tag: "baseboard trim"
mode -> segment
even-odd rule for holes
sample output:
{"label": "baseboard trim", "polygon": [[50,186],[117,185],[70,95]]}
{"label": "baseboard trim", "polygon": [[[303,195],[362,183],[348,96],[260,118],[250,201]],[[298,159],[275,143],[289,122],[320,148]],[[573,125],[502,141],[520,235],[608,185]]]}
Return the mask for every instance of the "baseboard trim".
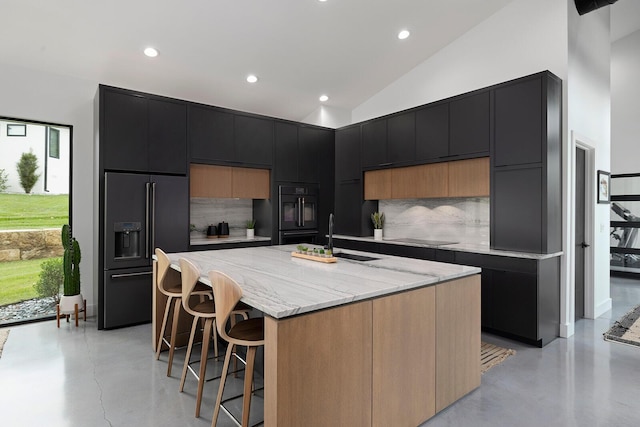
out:
{"label": "baseboard trim", "polygon": [[599,317],[608,311],[612,309],[612,298],[608,298],[599,304],[595,306],[594,311],[594,319]]}

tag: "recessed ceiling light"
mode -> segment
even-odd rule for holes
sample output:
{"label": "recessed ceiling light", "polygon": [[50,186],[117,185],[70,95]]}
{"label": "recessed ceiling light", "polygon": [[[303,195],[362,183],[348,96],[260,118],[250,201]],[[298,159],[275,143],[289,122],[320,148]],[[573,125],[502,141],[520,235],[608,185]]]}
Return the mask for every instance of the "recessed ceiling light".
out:
{"label": "recessed ceiling light", "polygon": [[325,2],[328,0],[317,0],[320,2]]}
{"label": "recessed ceiling light", "polygon": [[326,102],[329,98],[328,96],[323,94],[319,97],[319,101],[324,102]]}
{"label": "recessed ceiling light", "polygon": [[402,40],[403,40],[409,37],[410,33],[408,30],[403,30],[399,32],[397,37]]}
{"label": "recessed ceiling light", "polygon": [[250,75],[245,79],[250,83],[254,83],[258,81],[258,77],[254,75]]}
{"label": "recessed ceiling light", "polygon": [[148,47],[144,49],[144,54],[149,57],[154,57],[158,56],[158,51],[154,48],[152,47]]}

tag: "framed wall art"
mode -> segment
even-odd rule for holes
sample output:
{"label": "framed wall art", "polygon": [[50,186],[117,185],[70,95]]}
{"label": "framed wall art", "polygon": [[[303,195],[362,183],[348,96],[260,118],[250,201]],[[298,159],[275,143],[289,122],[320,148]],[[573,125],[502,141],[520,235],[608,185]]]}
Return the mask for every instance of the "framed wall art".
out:
{"label": "framed wall art", "polygon": [[610,174],[611,173],[599,170],[597,172],[597,203],[610,203]]}

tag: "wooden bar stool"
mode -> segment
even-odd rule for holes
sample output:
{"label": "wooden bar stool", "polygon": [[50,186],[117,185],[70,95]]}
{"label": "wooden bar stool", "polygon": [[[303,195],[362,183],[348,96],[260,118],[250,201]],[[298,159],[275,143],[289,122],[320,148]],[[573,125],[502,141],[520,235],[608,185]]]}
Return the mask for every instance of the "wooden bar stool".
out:
{"label": "wooden bar stool", "polygon": [[[161,352],[163,343],[169,346],[169,355],[167,373],[167,377],[171,374],[178,324],[182,294],[182,283],[169,280],[167,273],[170,267],[170,261],[166,253],[159,248],[155,248],[155,252],[158,264],[157,281],[157,290],[168,297],[166,304],[156,350],[156,360],[158,360]],[[192,295],[199,295],[202,301],[207,297],[212,300],[212,290],[204,284],[198,284],[192,291]],[[165,334],[169,315],[173,305],[173,316],[171,332],[168,340]]]}
{"label": "wooden bar stool", "polygon": [[212,427],[216,426],[220,408],[238,424],[238,420],[222,405],[222,398],[228,369],[234,346],[247,346],[242,419],[242,427],[248,426],[252,389],[254,366],[257,348],[264,345],[264,323],[263,318],[257,318],[241,321],[230,328],[227,333],[225,326],[231,315],[233,309],[242,297],[242,290],[235,280],[220,271],[210,271],[209,276],[212,285],[217,308],[218,318],[216,325],[219,335],[228,342],[219,389],[217,396],[212,423]]}
{"label": "wooden bar stool", "polygon": [[[188,345],[182,372],[180,387],[180,392],[183,391],[186,377],[188,369],[198,380],[198,386],[196,400],[196,405],[195,418],[199,417],[206,372],[210,339],[213,331],[214,355],[218,358],[217,333],[213,325],[216,321],[216,308],[213,300],[207,300],[192,306],[191,299],[192,291],[198,284],[198,280],[200,276],[200,272],[197,267],[187,260],[181,258],[179,261],[182,274],[182,303],[184,310],[194,316]],[[191,368],[190,364],[198,361],[190,362],[196,332],[198,328],[198,322],[204,319],[202,346],[200,360],[200,368],[198,374]],[[247,306],[240,306],[233,309],[232,315],[239,315],[248,320],[248,312],[250,308]]]}

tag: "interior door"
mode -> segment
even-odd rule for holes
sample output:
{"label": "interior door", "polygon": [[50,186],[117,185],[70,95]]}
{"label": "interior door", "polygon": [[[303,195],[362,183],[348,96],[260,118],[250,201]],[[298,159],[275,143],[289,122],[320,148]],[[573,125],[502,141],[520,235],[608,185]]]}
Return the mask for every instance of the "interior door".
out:
{"label": "interior door", "polygon": [[576,147],[575,188],[575,216],[574,220],[575,232],[575,264],[574,268],[575,272],[575,321],[584,317],[585,277],[585,250],[588,245],[585,241],[585,193],[586,189],[585,182],[586,162],[585,150]]}

